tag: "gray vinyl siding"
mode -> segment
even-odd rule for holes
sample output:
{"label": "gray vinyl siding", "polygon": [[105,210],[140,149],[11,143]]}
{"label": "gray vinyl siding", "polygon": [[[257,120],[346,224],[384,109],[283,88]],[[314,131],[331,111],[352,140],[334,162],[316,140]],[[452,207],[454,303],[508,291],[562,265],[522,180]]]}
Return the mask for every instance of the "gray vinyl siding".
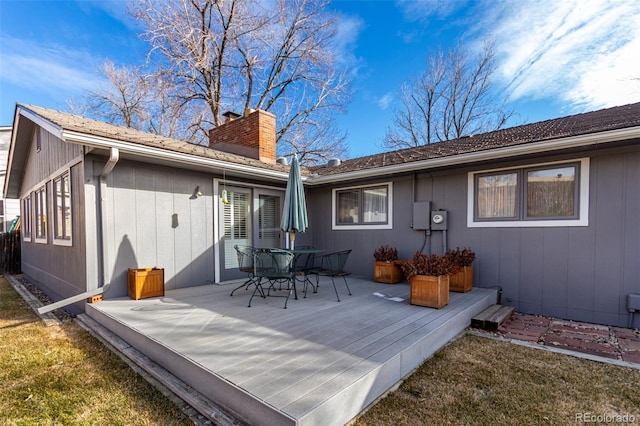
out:
{"label": "gray vinyl siding", "polygon": [[[503,289],[502,302],[524,312],[626,327],[629,317],[626,308],[627,293],[640,293],[640,146],[581,153],[570,156],[552,157],[441,172],[417,173],[413,176],[400,176],[393,179],[393,205],[394,223],[393,230],[331,231],[331,187],[311,188],[308,197],[313,244],[331,251],[348,248],[355,249],[348,263],[348,271],[370,278],[373,273],[373,251],[378,245],[389,244],[397,247],[401,258],[408,258],[423,245],[424,233],[410,229],[414,188],[416,201],[432,201],[432,209],[442,208],[448,210],[449,228],[447,233],[448,247],[470,247],[478,254],[474,267],[474,285],[481,287],[499,286]],[[501,228],[467,228],[467,173],[493,168],[581,158],[590,156],[589,227]],[[441,253],[443,232],[433,231],[430,246],[432,253]],[[381,179],[362,183],[368,184],[390,180]],[[354,184],[337,184],[335,188]]]}
{"label": "gray vinyl siding", "polygon": [[[72,199],[72,246],[53,245],[53,229],[52,180],[46,181],[47,189],[47,215],[49,219],[47,225],[47,244],[39,243],[23,241],[22,246],[22,268],[25,278],[39,285],[42,290],[55,300],[62,299],[80,294],[86,290],[86,264],[85,253],[86,249],[84,203],[84,189],[83,185],[84,177],[83,165],[80,163],[70,168]],[[84,302],[80,302],[67,308],[77,313],[83,309]],[[55,169],[56,165],[50,164],[51,168]]]}
{"label": "gray vinyl siding", "polygon": [[[21,194],[33,188],[51,177],[51,175],[73,160],[81,158],[83,154],[83,148],[78,145],[69,144],[62,141],[50,133],[36,126],[34,134],[32,136],[28,159],[26,163],[24,176],[22,182],[22,189]],[[41,142],[41,149],[38,151],[36,147],[37,132],[40,132]]]}
{"label": "gray vinyl siding", "polygon": [[[160,267],[165,271],[165,290],[206,284],[214,281],[213,223],[213,179],[211,175],[120,160],[107,178],[106,209],[107,266],[106,277],[110,284],[105,297],[127,296],[127,278],[128,268]],[[204,196],[196,198],[192,196],[197,185]]]}

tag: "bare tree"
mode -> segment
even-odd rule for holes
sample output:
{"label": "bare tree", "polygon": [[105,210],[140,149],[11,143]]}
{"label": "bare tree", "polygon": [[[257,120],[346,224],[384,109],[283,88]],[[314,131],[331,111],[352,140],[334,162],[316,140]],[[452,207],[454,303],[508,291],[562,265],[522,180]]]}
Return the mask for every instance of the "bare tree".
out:
{"label": "bare tree", "polygon": [[109,84],[105,86],[100,86],[88,94],[87,108],[91,109],[94,114],[99,116],[111,123],[131,128],[139,128],[143,119],[145,98],[147,94],[147,88],[145,80],[140,74],[138,68],[117,68],[111,61],[107,61],[102,66],[101,70],[107,78]]}
{"label": "bare tree", "polygon": [[104,67],[111,87],[89,94],[94,111],[111,122],[170,136],[185,135],[192,143],[206,143],[209,129],[223,124],[222,113],[228,110],[243,112],[246,108],[259,109],[271,112],[277,117],[277,150],[279,155],[297,155],[307,165],[323,162],[328,158],[345,155],[347,150],[345,139],[332,123],[336,113],[341,112],[348,100],[349,82],[336,60],[337,18],[326,10],[329,0],[276,0],[266,3],[260,0],[140,0],[131,3],[131,12],[145,27],[143,37],[151,44],[146,66],[151,70],[145,75],[138,69],[116,69],[112,64]]}
{"label": "bare tree", "polygon": [[199,127],[198,119],[202,114],[176,101],[176,87],[170,78],[159,73],[144,73],[141,67],[116,67],[110,60],[102,64],[101,70],[106,78],[106,83],[100,85],[85,95],[80,104],[71,106],[73,111],[101,118],[110,123],[141,130],[169,137],[187,140],[195,140]]}
{"label": "bare tree", "polygon": [[418,146],[461,137],[467,135],[500,129],[514,113],[504,108],[504,101],[498,101],[491,88],[491,78],[495,69],[493,44],[485,43],[483,50],[476,58],[469,57],[460,47],[445,52],[441,49],[428,55],[426,70],[416,78],[402,85],[400,93],[400,105],[395,112],[392,126],[388,129],[382,146],[388,149],[398,149]]}

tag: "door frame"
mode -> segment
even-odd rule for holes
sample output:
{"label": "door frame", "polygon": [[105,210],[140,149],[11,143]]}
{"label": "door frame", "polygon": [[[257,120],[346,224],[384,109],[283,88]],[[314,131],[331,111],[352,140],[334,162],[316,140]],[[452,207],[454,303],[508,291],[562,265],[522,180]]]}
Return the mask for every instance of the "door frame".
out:
{"label": "door frame", "polygon": [[[286,188],[269,185],[264,185],[226,179],[213,178],[213,214],[214,260],[214,283],[221,283],[221,273],[223,262],[222,255],[222,251],[224,224],[222,218],[223,206],[221,196],[222,191],[225,185],[251,190],[251,203],[252,213],[251,217],[252,223],[252,240],[257,234],[258,223],[253,223],[257,217],[256,205],[255,201],[260,192],[269,194],[282,193],[283,199]],[[284,241],[284,234],[281,234],[281,245]]]}

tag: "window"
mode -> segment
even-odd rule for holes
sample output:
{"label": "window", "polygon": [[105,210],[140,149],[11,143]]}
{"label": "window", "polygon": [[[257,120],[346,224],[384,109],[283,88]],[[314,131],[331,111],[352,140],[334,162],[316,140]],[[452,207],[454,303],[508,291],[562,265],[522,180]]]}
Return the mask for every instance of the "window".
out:
{"label": "window", "polygon": [[333,229],[392,229],[392,187],[391,183],[385,183],[370,186],[335,189],[333,191],[332,203],[333,217]]}
{"label": "window", "polygon": [[22,200],[21,224],[22,228],[23,239],[26,241],[31,241],[32,235],[32,221],[31,198],[31,193]]}
{"label": "window", "polygon": [[36,151],[39,152],[41,151],[42,147],[42,143],[41,132],[39,128],[36,128]]}
{"label": "window", "polygon": [[4,199],[0,199],[0,232],[4,233],[5,232],[7,231],[6,227],[5,214],[5,201]]}
{"label": "window", "polygon": [[35,236],[36,242],[47,242],[46,225],[47,220],[46,215],[46,185],[34,191],[35,201]]}
{"label": "window", "polygon": [[53,180],[53,199],[54,225],[53,229],[54,235],[54,242],[71,242],[72,228],[71,199],[70,176],[69,172],[66,172]]}
{"label": "window", "polygon": [[588,226],[588,177],[589,159],[582,159],[575,162],[549,163],[510,169],[505,169],[473,173],[469,173],[469,198],[468,226],[473,227],[492,226],[496,227],[522,226]]}

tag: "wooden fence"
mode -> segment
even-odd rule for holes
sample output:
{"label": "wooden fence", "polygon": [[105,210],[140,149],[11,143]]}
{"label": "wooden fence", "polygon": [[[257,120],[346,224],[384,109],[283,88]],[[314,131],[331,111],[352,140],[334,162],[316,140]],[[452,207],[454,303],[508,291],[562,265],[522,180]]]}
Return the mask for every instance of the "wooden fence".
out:
{"label": "wooden fence", "polygon": [[16,230],[11,232],[0,233],[0,272],[4,274],[17,274],[21,273],[21,246],[20,231]]}

